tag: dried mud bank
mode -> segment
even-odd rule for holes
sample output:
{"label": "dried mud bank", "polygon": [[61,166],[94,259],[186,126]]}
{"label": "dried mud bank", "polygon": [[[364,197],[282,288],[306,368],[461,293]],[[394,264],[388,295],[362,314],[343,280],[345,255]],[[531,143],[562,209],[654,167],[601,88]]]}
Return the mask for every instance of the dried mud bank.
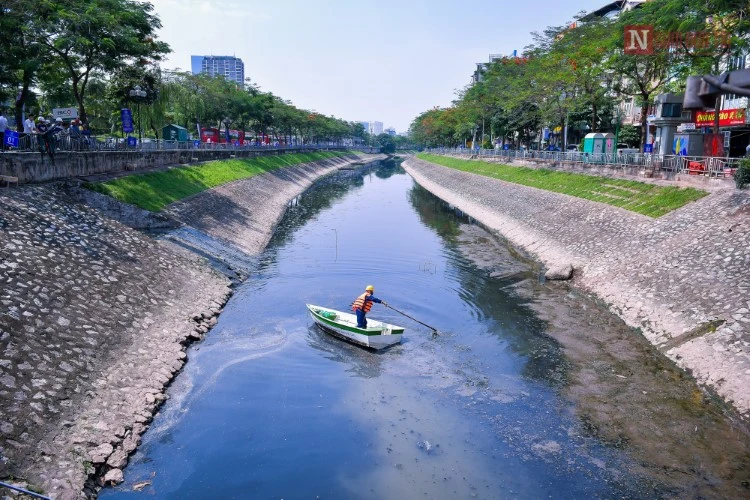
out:
{"label": "dried mud bank", "polygon": [[750,194],[730,189],[713,191],[711,195],[656,220],[613,207],[471,174],[411,158],[402,164],[416,182],[533,255],[550,268],[571,263],[576,270],[575,285],[603,301],[630,326],[639,328],[647,339],[680,367],[692,373],[698,381],[732,404],[747,419],[750,415],[750,277],[747,271],[750,261]]}
{"label": "dried mud bank", "polygon": [[[122,470],[165,397],[166,388],[187,360],[186,347],[210,331],[232,291],[228,277],[212,268],[205,258],[167,239],[150,237],[71,198],[69,185],[53,184],[0,191],[0,432],[0,478],[26,478],[22,484],[59,500],[95,496],[99,485],[122,481]],[[199,194],[170,208],[170,215],[211,235],[227,247],[249,254],[261,253],[290,200],[302,192],[320,176],[360,159],[352,156],[292,167]]]}

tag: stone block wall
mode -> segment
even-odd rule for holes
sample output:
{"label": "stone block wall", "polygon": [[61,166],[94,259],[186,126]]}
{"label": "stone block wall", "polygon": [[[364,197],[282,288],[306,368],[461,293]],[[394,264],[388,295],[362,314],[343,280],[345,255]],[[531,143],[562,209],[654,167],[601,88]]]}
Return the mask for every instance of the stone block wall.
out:
{"label": "stone block wall", "polygon": [[58,152],[53,163],[47,155],[43,157],[38,153],[0,153],[0,175],[16,176],[20,183],[34,183],[103,174],[152,169],[171,165],[184,164],[235,157],[242,158],[271,155],[315,151],[308,148],[303,149],[270,150],[239,150],[207,149],[138,151],[108,151]]}

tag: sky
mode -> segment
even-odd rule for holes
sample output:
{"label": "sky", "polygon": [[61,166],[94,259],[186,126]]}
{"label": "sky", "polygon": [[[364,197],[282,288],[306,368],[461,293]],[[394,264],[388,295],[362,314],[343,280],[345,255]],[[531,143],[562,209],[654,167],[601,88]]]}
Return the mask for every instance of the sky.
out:
{"label": "sky", "polygon": [[476,62],[487,62],[489,54],[510,54],[532,43],[532,32],[569,23],[578,12],[595,10],[609,2],[602,0],[475,0],[471,2],[440,0],[323,0],[319,1],[289,0],[150,0],[162,24],[158,38],[168,43],[173,50],[162,67],[190,71],[190,55],[233,55],[243,60],[247,76],[264,91],[269,91],[301,108],[350,121],[379,121],[404,133],[415,117],[429,108],[449,106],[459,90],[469,84]]}

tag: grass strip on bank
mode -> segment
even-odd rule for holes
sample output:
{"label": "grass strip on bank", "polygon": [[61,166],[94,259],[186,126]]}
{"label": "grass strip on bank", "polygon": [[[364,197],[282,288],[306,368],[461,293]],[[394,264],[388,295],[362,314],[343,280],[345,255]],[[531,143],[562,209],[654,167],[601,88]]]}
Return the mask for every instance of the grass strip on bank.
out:
{"label": "grass strip on bank", "polygon": [[170,204],[206,190],[234,181],[251,177],[285,167],[350,154],[349,152],[311,152],[303,153],[285,154],[211,161],[198,165],[180,167],[149,173],[131,175],[103,182],[86,185],[89,189],[106,194],[120,201],[157,213]]}
{"label": "grass strip on bank", "polygon": [[617,178],[603,177],[537,168],[519,167],[472,160],[466,160],[424,153],[420,153],[416,156],[422,160],[455,169],[522,185],[573,196],[622,208],[651,217],[656,218],[679,208],[708,194],[704,191],[692,188],[682,188],[671,186],[659,186],[647,183]]}

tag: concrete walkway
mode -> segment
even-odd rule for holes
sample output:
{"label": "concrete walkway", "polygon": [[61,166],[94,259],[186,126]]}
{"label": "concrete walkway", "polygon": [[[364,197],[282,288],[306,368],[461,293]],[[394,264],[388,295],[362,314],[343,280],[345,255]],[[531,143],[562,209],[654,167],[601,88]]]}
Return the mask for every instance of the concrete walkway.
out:
{"label": "concrete walkway", "polygon": [[598,297],[630,325],[637,328],[666,355],[732,404],[746,417],[750,416],[750,206],[750,193],[733,189],[715,190],[708,196],[658,219],[653,219],[611,206],[480,176],[410,158],[403,166],[419,184],[526,250],[550,267],[570,263],[578,270],[575,284]]}

